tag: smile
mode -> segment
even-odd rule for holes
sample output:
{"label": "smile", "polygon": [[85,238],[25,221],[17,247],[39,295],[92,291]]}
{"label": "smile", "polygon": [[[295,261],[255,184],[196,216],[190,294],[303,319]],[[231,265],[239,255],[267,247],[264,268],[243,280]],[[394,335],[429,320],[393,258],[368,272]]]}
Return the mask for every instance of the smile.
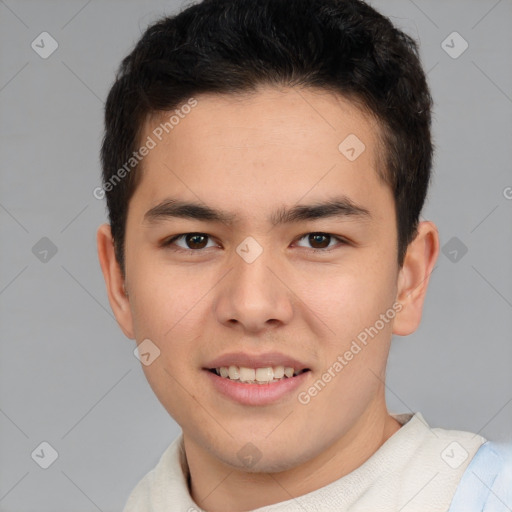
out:
{"label": "smile", "polygon": [[209,372],[214,372],[220,377],[246,384],[267,384],[276,382],[297,376],[304,372],[309,371],[309,369],[296,370],[292,367],[287,367],[280,365],[272,367],[250,368],[241,366],[229,365],[210,369]]}

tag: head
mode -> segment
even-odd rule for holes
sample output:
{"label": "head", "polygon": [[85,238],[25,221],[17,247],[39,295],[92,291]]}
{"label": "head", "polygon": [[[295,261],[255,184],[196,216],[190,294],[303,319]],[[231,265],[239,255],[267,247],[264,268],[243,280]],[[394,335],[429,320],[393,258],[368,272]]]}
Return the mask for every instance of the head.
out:
{"label": "head", "polygon": [[[244,467],[237,451],[250,441],[263,455],[255,471],[278,471],[312,458],[381,411],[384,398],[383,377],[392,334],[408,335],[418,326],[429,276],[439,250],[435,227],[429,222],[418,222],[428,188],[432,159],[430,128],[432,102],[414,41],[366,4],[357,0],[294,0],[292,9],[288,0],[206,0],[149,27],[133,51],[124,60],[107,99],[102,153],[103,178],[110,221],[98,231],[99,254],[112,307],[124,334],[140,343],[148,338],[161,355],[143,369],[158,398],[194,444],[228,465]],[[239,403],[211,386],[213,366],[232,363],[278,366],[285,358],[306,371],[294,391],[269,403]]]}

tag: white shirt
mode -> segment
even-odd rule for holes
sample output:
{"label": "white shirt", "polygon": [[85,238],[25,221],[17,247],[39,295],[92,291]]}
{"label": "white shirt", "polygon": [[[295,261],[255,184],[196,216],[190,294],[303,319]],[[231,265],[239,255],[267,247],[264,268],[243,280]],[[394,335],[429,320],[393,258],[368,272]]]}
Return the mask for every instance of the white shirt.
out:
{"label": "white shirt", "polygon": [[[421,414],[391,414],[403,426],[396,432],[367,460],[352,472],[321,488],[297,498],[255,509],[254,512],[378,512],[444,512],[448,510],[458,484],[464,471],[479,448],[486,440],[480,435],[468,432],[429,427]],[[155,468],[145,475],[130,494],[123,512],[204,512],[191,498],[187,484],[188,470],[181,434],[164,452]]]}

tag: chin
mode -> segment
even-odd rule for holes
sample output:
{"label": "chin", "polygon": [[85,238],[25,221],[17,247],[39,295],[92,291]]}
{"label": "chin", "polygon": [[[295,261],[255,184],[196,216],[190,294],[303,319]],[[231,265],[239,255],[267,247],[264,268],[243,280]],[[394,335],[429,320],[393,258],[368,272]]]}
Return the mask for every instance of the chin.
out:
{"label": "chin", "polygon": [[285,445],[281,440],[275,439],[270,439],[271,435],[268,439],[264,438],[260,439],[253,437],[237,437],[233,445],[229,447],[229,451],[226,451],[226,445],[222,446],[217,446],[214,454],[226,464],[235,468],[238,470],[250,473],[278,473],[290,470],[306,462],[316,454],[314,448],[309,447],[305,447],[304,443],[297,443],[297,445]]}

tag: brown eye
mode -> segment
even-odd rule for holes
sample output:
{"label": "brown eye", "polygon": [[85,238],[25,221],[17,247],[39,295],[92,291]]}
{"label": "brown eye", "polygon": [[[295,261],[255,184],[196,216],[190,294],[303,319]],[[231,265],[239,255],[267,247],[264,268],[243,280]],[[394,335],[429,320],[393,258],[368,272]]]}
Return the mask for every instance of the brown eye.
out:
{"label": "brown eye", "polygon": [[338,246],[347,244],[346,240],[340,237],[328,233],[316,232],[312,232],[314,233],[309,233],[302,236],[299,241],[305,240],[310,246],[299,245],[300,247],[304,247],[310,249],[311,251],[328,252],[331,250],[336,248],[336,244],[331,242],[338,242]]}
{"label": "brown eye", "polygon": [[319,249],[328,247],[331,237],[332,236],[321,233],[311,233],[313,234],[309,234],[308,240],[312,247],[316,249]]}
{"label": "brown eye", "polygon": [[208,240],[208,236],[204,234],[200,233],[193,233],[185,235],[185,242],[190,249],[203,249],[206,245]]}
{"label": "brown eye", "polygon": [[204,233],[184,233],[173,237],[163,242],[161,246],[177,251],[194,252],[198,252],[203,249],[211,247],[213,246],[211,245],[207,247],[207,243],[211,242],[210,236]]}

